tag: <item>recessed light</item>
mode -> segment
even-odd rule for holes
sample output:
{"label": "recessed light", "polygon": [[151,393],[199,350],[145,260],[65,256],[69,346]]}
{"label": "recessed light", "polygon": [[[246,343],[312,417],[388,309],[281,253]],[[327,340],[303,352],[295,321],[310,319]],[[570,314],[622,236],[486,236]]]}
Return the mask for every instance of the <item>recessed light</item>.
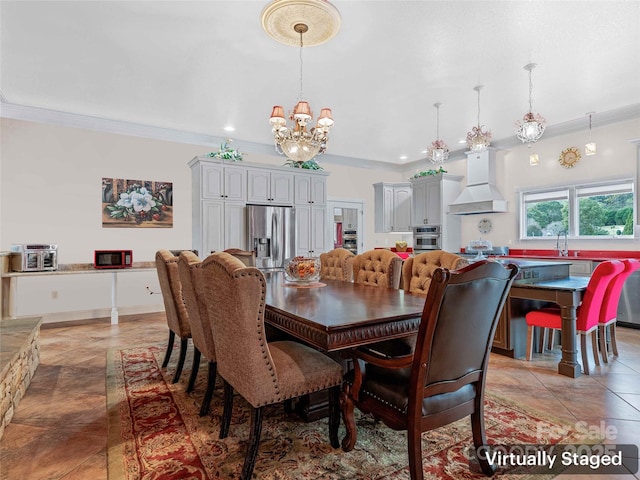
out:
{"label": "recessed light", "polygon": [[426,154],[427,152],[426,148],[425,150],[423,150],[419,153],[423,154]]}
{"label": "recessed light", "polygon": [[457,142],[459,144],[465,144],[467,143],[466,139],[462,139]]}
{"label": "recessed light", "polygon": [[401,161],[402,160],[407,160],[408,158],[408,156],[407,155],[403,155],[399,157]]}
{"label": "recessed light", "polygon": [[224,130],[227,132],[233,132],[235,131],[235,127],[231,126],[232,125],[228,125],[224,127]]}

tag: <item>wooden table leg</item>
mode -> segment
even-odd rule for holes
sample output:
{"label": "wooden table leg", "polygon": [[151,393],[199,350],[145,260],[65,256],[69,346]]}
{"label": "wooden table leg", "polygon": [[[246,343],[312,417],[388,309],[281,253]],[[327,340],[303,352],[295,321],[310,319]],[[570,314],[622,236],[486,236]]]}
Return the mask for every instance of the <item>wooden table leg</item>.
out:
{"label": "wooden table leg", "polygon": [[581,366],[578,362],[577,358],[576,325],[576,305],[573,304],[569,305],[561,305],[562,333],[562,358],[558,365],[558,371],[560,374],[574,378],[581,376]]}

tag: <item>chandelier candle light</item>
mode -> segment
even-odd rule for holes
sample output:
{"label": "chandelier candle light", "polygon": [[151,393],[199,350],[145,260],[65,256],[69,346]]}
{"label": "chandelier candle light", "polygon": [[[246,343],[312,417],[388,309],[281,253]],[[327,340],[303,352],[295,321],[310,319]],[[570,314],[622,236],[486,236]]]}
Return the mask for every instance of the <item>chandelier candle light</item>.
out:
{"label": "chandelier candle light", "polygon": [[473,152],[480,152],[485,151],[490,144],[490,142],[492,135],[489,130],[483,132],[480,122],[480,91],[483,87],[481,84],[473,88],[478,94],[478,119],[477,126],[474,126],[471,131],[467,133],[467,147]]}
{"label": "chandelier candle light", "polygon": [[331,108],[322,108],[315,127],[308,128],[314,117],[309,103],[303,99],[303,63],[302,58],[303,34],[309,34],[307,46],[317,45],[325,42],[335,35],[340,25],[341,20],[338,10],[326,0],[275,0],[262,11],[262,25],[265,32],[275,40],[288,45],[293,44],[294,35],[299,36],[300,76],[300,93],[298,101],[288,117],[294,124],[288,128],[283,107],[279,105],[274,106],[270,118],[276,151],[286,156],[296,166],[301,167],[318,155],[325,152],[328,140],[328,134],[334,123]]}
{"label": "chandelier candle light", "polygon": [[427,156],[432,163],[438,165],[442,165],[448,158],[450,150],[446,143],[440,139],[439,132],[439,109],[442,103],[435,103],[434,106],[437,111],[437,137],[428,148],[427,152]]}
{"label": "chandelier candle light", "polygon": [[529,111],[523,117],[523,119],[516,122],[516,132],[517,138],[531,147],[531,143],[533,143],[540,139],[546,127],[546,119],[539,114],[534,114],[532,111],[532,70],[536,67],[536,63],[531,63],[524,66],[523,68],[529,72]]}

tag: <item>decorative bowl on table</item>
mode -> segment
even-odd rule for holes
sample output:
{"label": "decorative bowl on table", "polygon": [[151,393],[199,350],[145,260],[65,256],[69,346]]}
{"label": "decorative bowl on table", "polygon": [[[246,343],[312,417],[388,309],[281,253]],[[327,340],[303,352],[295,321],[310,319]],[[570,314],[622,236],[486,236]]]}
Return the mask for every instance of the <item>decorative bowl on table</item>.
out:
{"label": "decorative bowl on table", "polygon": [[301,284],[306,284],[319,281],[320,275],[320,260],[316,257],[308,257],[298,256],[286,261],[285,268],[285,279],[289,282],[293,282]]}

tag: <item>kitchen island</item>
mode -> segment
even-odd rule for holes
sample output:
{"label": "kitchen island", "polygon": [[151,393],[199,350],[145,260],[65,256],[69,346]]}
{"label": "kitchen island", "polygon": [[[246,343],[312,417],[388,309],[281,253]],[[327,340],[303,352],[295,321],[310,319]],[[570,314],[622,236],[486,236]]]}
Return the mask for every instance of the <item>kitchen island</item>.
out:
{"label": "kitchen island", "polygon": [[505,258],[497,260],[503,263],[514,263],[520,266],[521,270],[512,287],[496,331],[492,351],[515,358],[523,358],[526,352],[527,327],[525,317],[528,312],[552,304],[560,307],[562,319],[563,345],[562,358],[558,366],[559,373],[573,378],[581,375],[581,367],[577,360],[576,333],[576,311],[590,278],[583,276],[576,277],[569,274],[570,261],[540,261]]}

